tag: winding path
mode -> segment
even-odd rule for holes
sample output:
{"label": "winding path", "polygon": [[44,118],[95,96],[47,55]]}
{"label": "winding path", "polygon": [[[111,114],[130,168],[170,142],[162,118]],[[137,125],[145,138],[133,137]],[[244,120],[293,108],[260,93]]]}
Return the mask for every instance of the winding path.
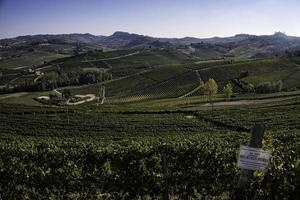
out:
{"label": "winding path", "polygon": [[196,74],[198,78],[199,84],[199,86],[198,86],[189,92],[177,98],[183,98],[188,96],[192,94],[200,89],[200,83],[203,82],[201,76],[199,72],[199,70],[194,70],[194,71]]}
{"label": "winding path", "polygon": [[39,79],[45,75],[43,74],[42,74],[38,76],[34,79],[34,83]]}
{"label": "winding path", "polygon": [[135,55],[140,53],[140,51],[139,51],[132,53],[128,54],[115,57],[107,58],[100,59],[94,60],[86,60],[80,62],[84,63],[87,63],[101,61],[105,61],[118,59],[127,57]]}
{"label": "winding path", "polygon": [[93,94],[89,94],[85,95],[81,95],[82,99],[84,97],[88,97],[88,99],[80,100],[82,101],[74,102],[75,103],[70,102],[70,101],[69,99],[66,103],[66,105],[77,105],[82,104],[86,102],[89,102],[95,100],[96,96]]}
{"label": "winding path", "polygon": [[0,100],[11,98],[21,97],[26,95],[30,93],[27,92],[18,92],[20,93],[15,93],[2,95],[0,96]]}

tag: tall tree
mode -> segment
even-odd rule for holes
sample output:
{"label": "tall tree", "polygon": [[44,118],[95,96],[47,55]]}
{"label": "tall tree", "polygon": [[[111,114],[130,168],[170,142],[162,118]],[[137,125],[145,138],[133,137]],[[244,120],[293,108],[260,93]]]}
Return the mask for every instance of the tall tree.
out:
{"label": "tall tree", "polygon": [[232,92],[233,88],[231,84],[232,83],[227,83],[223,89],[223,93],[225,98],[227,99],[225,100],[229,100],[231,98],[233,91]]}
{"label": "tall tree", "polygon": [[214,79],[210,78],[205,84],[205,91],[208,97],[210,103],[212,107],[212,112],[213,110],[213,100],[212,102],[214,95],[216,95],[218,92],[218,85]]}
{"label": "tall tree", "polygon": [[205,84],[203,81],[201,81],[199,87],[199,91],[201,95],[205,94],[206,93]]}

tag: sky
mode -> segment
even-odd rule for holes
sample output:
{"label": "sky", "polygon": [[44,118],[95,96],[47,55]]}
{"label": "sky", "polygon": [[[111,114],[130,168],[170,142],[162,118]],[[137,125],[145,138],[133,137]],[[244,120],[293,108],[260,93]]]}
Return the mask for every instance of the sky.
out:
{"label": "sky", "polygon": [[117,31],[123,31],[157,37],[183,37],[187,36],[205,38],[217,36],[224,37],[244,33],[259,35],[268,35],[272,34],[276,31],[282,31],[289,35],[300,36],[300,0],[0,0],[0,38],[5,38],[23,35],[46,34],[79,33],[90,33],[96,35],[110,35]]}

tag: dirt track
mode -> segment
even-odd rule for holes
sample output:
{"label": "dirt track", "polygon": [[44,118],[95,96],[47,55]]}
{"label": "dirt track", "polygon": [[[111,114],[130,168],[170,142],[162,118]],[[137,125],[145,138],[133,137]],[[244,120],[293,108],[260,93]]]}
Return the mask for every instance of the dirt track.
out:
{"label": "dirt track", "polygon": [[20,93],[15,93],[11,94],[3,95],[0,96],[0,100],[11,98],[20,97],[28,94],[28,92],[18,92]]}
{"label": "dirt track", "polygon": [[89,94],[85,95],[82,95],[82,97],[90,97],[88,99],[84,99],[84,100],[72,103],[68,101],[67,100],[66,105],[77,105],[82,104],[86,102],[89,102],[95,100],[96,96],[93,94]]}
{"label": "dirt track", "polygon": [[[263,99],[249,100],[244,100],[228,101],[214,102],[213,105],[215,108],[222,107],[241,106],[246,105],[244,106],[250,105],[261,104],[275,102],[279,102],[285,100],[291,99],[294,97],[282,97],[280,98]],[[211,104],[209,103],[200,103],[198,104],[193,104],[181,106],[178,106],[181,108],[191,110],[195,110],[203,108],[203,109],[207,109],[211,107]]]}
{"label": "dirt track", "polygon": [[128,54],[115,57],[107,58],[93,60],[89,60],[81,61],[83,63],[90,62],[105,61],[119,59],[135,55],[140,53],[140,51],[139,51],[132,53]]}

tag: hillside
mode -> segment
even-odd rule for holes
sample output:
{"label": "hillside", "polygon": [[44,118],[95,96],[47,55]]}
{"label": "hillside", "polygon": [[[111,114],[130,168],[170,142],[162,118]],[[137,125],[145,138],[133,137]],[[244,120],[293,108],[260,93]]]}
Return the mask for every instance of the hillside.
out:
{"label": "hillside", "polygon": [[[0,66],[13,67],[11,64],[1,64],[3,60],[16,59],[16,57],[21,57],[25,54],[36,54],[33,52],[40,52],[51,53],[54,57],[56,54],[65,55],[75,55],[101,49],[105,51],[113,49],[115,50],[120,49],[161,48],[176,48],[182,52],[204,59],[213,59],[226,57],[239,59],[244,58],[275,56],[284,55],[290,52],[296,51],[300,49],[300,38],[289,36],[277,31],[274,35],[265,35],[259,36],[244,34],[240,34],[230,37],[216,37],[203,39],[190,37],[180,38],[158,38],[118,31],[110,36],[97,36],[89,34],[70,34],[22,36],[14,38],[0,40]],[[47,61],[52,59],[44,59]],[[39,64],[34,62],[32,64]]]}
{"label": "hillside", "polygon": [[[249,141],[249,132],[253,124],[264,123],[267,129],[264,139],[263,148],[273,150],[270,162],[265,173],[256,173],[253,183],[248,189],[246,195],[250,196],[255,194],[258,199],[297,199],[298,194],[299,150],[299,121],[300,105],[299,94],[283,97],[271,95],[271,102],[237,106],[233,108],[222,106],[217,108],[212,116],[210,109],[200,110],[205,107],[206,101],[201,99],[190,99],[180,102],[173,99],[143,103],[114,105],[106,104],[100,106],[90,105],[79,107],[32,106],[0,104],[0,142],[2,170],[0,174],[8,179],[0,179],[3,197],[10,199],[17,199],[25,194],[35,198],[40,199],[48,195],[56,199],[60,199],[62,192],[67,197],[81,197],[85,199],[96,199],[105,195],[112,199],[121,199],[125,197],[131,199],[157,197],[164,193],[163,187],[166,182],[164,178],[167,171],[168,188],[177,199],[189,199],[191,193],[197,197],[208,196],[212,199],[223,199],[229,200],[235,194],[241,170],[237,166],[237,156],[241,145],[247,145]],[[185,110],[184,106],[195,106],[193,111]],[[189,186],[193,189],[186,193]],[[251,98],[247,101],[258,101]],[[265,102],[267,98],[260,101]]]}
{"label": "hillside", "polygon": [[234,58],[234,57],[241,58],[252,58],[274,56],[279,56],[286,55],[290,52],[296,51],[300,49],[300,38],[296,37],[291,37],[286,35],[282,33],[276,33],[273,35],[260,36],[242,35],[238,35],[234,37],[230,38],[218,39],[213,42],[208,42],[195,43],[191,45],[196,51],[192,54],[200,57],[213,58],[227,57]]}
{"label": "hillside", "polygon": [[23,68],[7,69],[2,69],[1,84],[3,92],[45,91],[57,88],[61,92],[68,88],[73,95],[94,94],[98,94],[100,86],[96,82],[103,82],[106,88],[106,102],[127,102],[166,98],[178,98],[184,96],[195,96],[199,95],[199,85],[201,81],[206,81],[210,78],[214,78],[219,85],[219,91],[221,92],[224,85],[230,82],[233,83],[233,91],[236,93],[242,93],[247,91],[249,87],[258,88],[263,84],[274,84],[280,82],[281,86],[281,90],[288,91],[300,88],[300,83],[298,78],[300,75],[300,60],[298,56],[290,57],[279,57],[243,60],[211,60],[203,61],[187,55],[173,48],[168,49],[130,49],[105,52],[99,51],[95,51],[58,59],[30,68],[44,75],[39,75],[25,71]]}
{"label": "hillside", "polygon": [[[4,60],[0,69],[0,155],[1,170],[0,175],[8,178],[0,180],[1,195],[7,199],[18,199],[26,194],[36,200],[49,196],[59,200],[63,193],[65,198],[99,199],[155,199],[165,193],[166,182],[172,198],[177,199],[201,199],[206,196],[210,199],[242,199],[234,197],[241,172],[236,163],[240,146],[248,144],[250,131],[253,125],[263,124],[266,130],[263,142],[264,149],[272,149],[272,156],[265,173],[256,173],[252,184],[245,193],[248,197],[255,193],[257,199],[296,199],[298,195],[299,148],[300,74],[300,56],[294,55],[262,58],[216,59],[203,59],[211,56],[220,57],[231,49],[225,44],[199,43],[206,46],[200,58],[184,53],[179,48],[129,48],[110,51],[94,50],[71,55],[61,54],[46,61],[40,58],[46,57],[46,51],[39,55],[35,49],[32,54],[25,53],[16,60],[10,59]],[[200,84],[209,80],[211,77],[218,83],[218,92],[209,102],[207,93],[200,90]],[[230,98],[224,96],[222,87],[231,82],[233,93]],[[125,45],[137,44],[143,38],[136,38],[135,42]],[[31,62],[39,63],[32,66],[23,67]],[[165,44],[169,42],[153,41],[157,44]]]}

